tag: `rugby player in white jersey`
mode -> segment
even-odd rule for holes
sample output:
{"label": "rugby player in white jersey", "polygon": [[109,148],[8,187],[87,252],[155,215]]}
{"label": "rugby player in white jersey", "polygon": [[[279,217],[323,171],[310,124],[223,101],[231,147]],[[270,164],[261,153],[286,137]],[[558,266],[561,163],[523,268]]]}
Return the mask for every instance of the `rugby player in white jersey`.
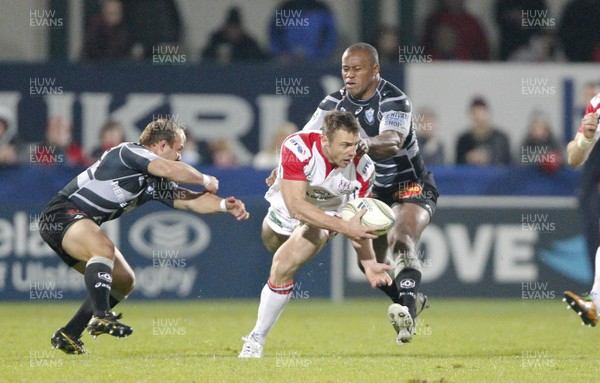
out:
{"label": "rugby player in white jersey", "polygon": [[[207,175],[180,161],[186,137],[184,130],[171,120],[159,119],[148,124],[141,135],[139,143],[126,142],[106,151],[99,160],[65,186],[43,210],[39,225],[41,236],[66,264],[83,274],[88,295],[80,308],[72,319],[52,336],[50,344],[68,354],[85,354],[85,348],[80,338],[85,327],[92,336],[106,333],[118,337],[125,337],[132,333],[132,328],[118,321],[122,317],[109,310],[127,297],[134,287],[135,279],[133,271],[121,253],[100,227],[101,223],[117,218],[122,214],[150,200],[157,200],[171,207],[203,214],[229,212],[239,220],[246,220],[249,216],[243,202],[233,197],[222,199],[214,195],[218,190],[218,181],[215,177]],[[203,185],[207,192],[195,192],[179,187],[177,183]]]}
{"label": "rugby player in white jersey", "polygon": [[[411,102],[405,93],[388,81],[380,77],[380,69],[377,49],[365,43],[356,43],[346,49],[342,57],[341,74],[345,87],[325,97],[321,102],[308,123],[304,126],[303,131],[320,130],[324,117],[336,110],[352,112],[361,126],[360,151],[368,153],[375,162],[376,172],[373,190],[373,197],[385,202],[394,210],[396,221],[394,228],[385,236],[381,236],[373,242],[378,262],[394,262],[394,284],[378,286],[393,302],[388,308],[388,316],[396,332],[396,340],[398,344],[410,342],[415,331],[414,319],[427,304],[427,297],[417,291],[421,281],[421,261],[417,251],[417,245],[423,231],[429,223],[435,211],[438,195],[433,175],[427,168],[420,154],[413,119]],[[271,183],[274,172],[267,180],[267,184]],[[393,259],[387,260],[388,251]]]}
{"label": "rugby player in white jersey", "polygon": [[596,94],[588,104],[581,124],[573,140],[568,143],[567,148],[568,164],[573,167],[583,166],[579,196],[578,196],[580,207],[584,214],[584,229],[587,243],[590,248],[597,247],[594,263],[594,282],[589,295],[580,296],[568,290],[564,292],[564,299],[574,311],[578,313],[585,325],[596,326],[598,319],[598,311],[600,307],[600,248],[598,244],[600,229],[599,225],[598,208],[600,201],[599,191],[600,183],[600,146],[597,146],[597,142],[600,137],[599,121],[600,107],[600,94]]}
{"label": "rugby player in white jersey", "polygon": [[376,261],[371,240],[377,237],[371,233],[378,228],[361,226],[360,219],[365,213],[364,209],[349,221],[343,221],[338,216],[344,204],[353,199],[370,196],[372,179],[374,175],[374,165],[368,155],[356,156],[359,140],[359,126],[353,114],[335,111],[323,119],[323,131],[294,133],[283,142],[278,169],[278,178],[265,195],[271,206],[263,222],[262,233],[263,244],[274,256],[268,280],[261,292],[257,323],[245,340],[239,358],[261,358],[266,337],[290,298],[294,283],[294,276],[299,267],[309,261],[325,246],[335,233],[342,233],[352,241],[360,262],[372,287],[392,284],[388,271],[392,267]]}

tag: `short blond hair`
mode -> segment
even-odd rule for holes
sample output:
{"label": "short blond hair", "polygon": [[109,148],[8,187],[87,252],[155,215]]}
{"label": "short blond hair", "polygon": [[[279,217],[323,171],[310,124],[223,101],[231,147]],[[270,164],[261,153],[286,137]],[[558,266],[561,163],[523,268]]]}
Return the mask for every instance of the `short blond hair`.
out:
{"label": "short blond hair", "polygon": [[174,121],[167,119],[157,119],[157,120],[150,122],[145,128],[140,137],[140,143],[146,146],[150,146],[163,140],[166,140],[170,147],[172,146],[175,140],[178,139],[185,140],[185,130]]}

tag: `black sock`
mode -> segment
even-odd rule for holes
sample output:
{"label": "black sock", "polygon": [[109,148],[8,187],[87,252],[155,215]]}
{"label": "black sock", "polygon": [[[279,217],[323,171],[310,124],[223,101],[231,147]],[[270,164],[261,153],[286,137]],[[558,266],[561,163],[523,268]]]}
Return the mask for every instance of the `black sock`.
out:
{"label": "black sock", "polygon": [[378,286],[378,288],[391,298],[394,303],[400,303],[399,292],[395,281],[394,280],[390,286]]}
{"label": "black sock", "polygon": [[92,304],[93,315],[103,317],[109,308],[109,299],[112,281],[112,261],[103,257],[94,257],[88,261],[84,274],[84,279],[88,294]]}
{"label": "black sock", "polygon": [[416,315],[416,298],[417,290],[420,284],[421,278],[421,272],[414,269],[402,269],[395,279],[395,282],[398,287],[400,304],[407,307],[414,321]]}
{"label": "black sock", "polygon": [[[69,322],[64,327],[66,333],[76,337],[80,337],[90,320],[93,314],[92,301],[88,295],[83,303],[79,309]],[[109,298],[109,302],[110,308],[115,307],[120,301],[115,298],[111,295]]]}

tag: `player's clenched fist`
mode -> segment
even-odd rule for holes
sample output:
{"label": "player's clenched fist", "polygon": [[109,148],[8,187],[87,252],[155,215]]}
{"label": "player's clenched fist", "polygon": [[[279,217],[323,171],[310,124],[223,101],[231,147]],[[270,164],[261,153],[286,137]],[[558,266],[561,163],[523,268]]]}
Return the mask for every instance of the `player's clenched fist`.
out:
{"label": "player's clenched fist", "polygon": [[586,139],[590,139],[593,138],[596,131],[599,123],[599,118],[597,113],[593,112],[587,114],[583,117],[582,122],[583,133]]}
{"label": "player's clenched fist", "polygon": [[235,216],[237,220],[246,220],[250,217],[250,213],[245,210],[245,205],[242,201],[237,199],[233,197],[226,197],[225,200],[225,205],[228,212]]}
{"label": "player's clenched fist", "polygon": [[215,194],[218,190],[219,186],[219,182],[217,178],[216,177],[203,174],[203,185],[208,192],[211,193]]}

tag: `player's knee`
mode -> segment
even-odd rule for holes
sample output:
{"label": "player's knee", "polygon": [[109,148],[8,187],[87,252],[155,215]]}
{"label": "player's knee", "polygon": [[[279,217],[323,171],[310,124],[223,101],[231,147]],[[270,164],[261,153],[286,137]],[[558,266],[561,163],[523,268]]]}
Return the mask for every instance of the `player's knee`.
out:
{"label": "player's knee", "polygon": [[403,233],[395,233],[388,238],[389,240],[388,244],[393,254],[409,252],[414,250],[414,241],[407,235]]}
{"label": "player's knee", "polygon": [[276,256],[273,261],[270,274],[270,278],[273,280],[280,280],[289,278],[293,278],[298,266],[291,258],[283,257],[278,257]]}
{"label": "player's knee", "polygon": [[92,250],[92,254],[95,256],[99,256],[107,258],[114,261],[115,257],[115,245],[108,238],[104,238],[96,244]]}
{"label": "player's knee", "polygon": [[125,295],[128,295],[134,290],[136,282],[135,274],[134,274],[133,271],[126,273],[123,279],[123,289],[122,293]]}

